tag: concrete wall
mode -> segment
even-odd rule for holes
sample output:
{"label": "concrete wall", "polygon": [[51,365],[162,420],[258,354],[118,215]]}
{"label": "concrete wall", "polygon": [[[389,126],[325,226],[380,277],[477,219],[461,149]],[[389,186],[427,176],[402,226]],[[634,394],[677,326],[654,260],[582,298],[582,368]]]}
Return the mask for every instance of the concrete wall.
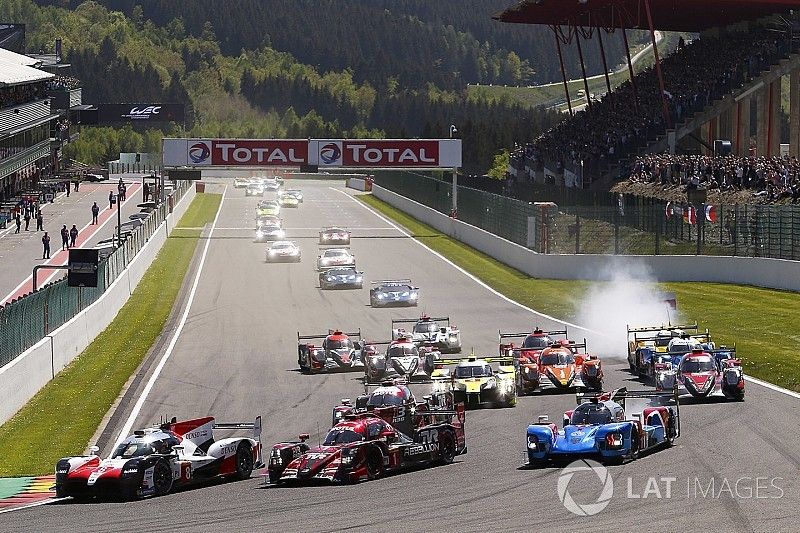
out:
{"label": "concrete wall", "polygon": [[127,300],[158,253],[173,229],[190,204],[195,195],[195,188],[191,187],[157,230],[126,268],[98,300],[8,364],[0,369],[0,423],[7,421],[47,383],[79,354],[111,323]]}
{"label": "concrete wall", "polygon": [[431,208],[375,185],[372,192],[375,196],[440,231],[463,242],[500,261],[533,277],[556,279],[609,280],[622,265],[634,276],[648,277],[660,281],[695,281],[729,283],[795,291],[800,292],[800,262],[776,259],[717,256],[628,256],[576,254],[540,254],[481,229],[451,218]]}

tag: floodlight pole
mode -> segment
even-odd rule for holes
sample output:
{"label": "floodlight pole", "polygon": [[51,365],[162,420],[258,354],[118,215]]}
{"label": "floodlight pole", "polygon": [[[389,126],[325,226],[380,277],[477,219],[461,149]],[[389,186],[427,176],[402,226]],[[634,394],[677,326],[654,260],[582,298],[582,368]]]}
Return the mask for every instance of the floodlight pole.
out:
{"label": "floodlight pole", "polygon": [[117,220],[118,224],[117,225],[117,246],[120,246],[121,242],[121,199],[119,193],[117,196],[117,207],[118,205],[117,214]]}
{"label": "floodlight pole", "polygon": [[553,33],[556,41],[558,57],[559,57],[560,67],[562,78],[568,109],[571,116],[573,115],[573,110],[571,104],[571,100],[569,92],[567,80],[564,66],[563,57],[561,49],[561,44],[560,40],[556,26],[552,26]]}
{"label": "floodlight pole", "polygon": [[586,100],[588,108],[591,108],[592,106],[589,89],[585,66],[580,39],[580,32],[576,26],[575,30],[575,34],[576,42],[581,68],[583,80],[584,88],[586,95]]}
{"label": "floodlight pole", "polygon": [[639,105],[638,95],[631,58],[629,45],[627,37],[625,28],[623,27],[621,32],[623,37],[623,41],[626,53],[628,67],[629,73],[629,78],[631,83],[634,96],[634,106],[637,113],[639,109],[638,103]]}
{"label": "floodlight pole", "polygon": [[598,25],[597,29],[597,33],[599,45],[604,71],[604,75],[607,88],[607,93],[611,94],[611,89],[609,77],[608,72],[607,62],[602,38],[602,30]]}
{"label": "floodlight pole", "polygon": [[666,129],[671,129],[672,125],[668,105],[666,99],[664,81],[660,63],[659,54],[657,48],[657,43],[655,37],[655,32],[652,20],[650,4],[650,0],[646,0],[644,1],[651,39],[655,61],[656,70],[659,83],[659,87],[661,92],[662,110],[664,117]]}
{"label": "floodlight pole", "polygon": [[[457,196],[458,192],[457,185],[457,167],[453,167],[452,172],[452,207],[451,214],[452,218],[457,218],[457,207],[458,209]],[[450,140],[454,138],[458,131],[455,125],[451,125],[449,130],[450,136]]]}

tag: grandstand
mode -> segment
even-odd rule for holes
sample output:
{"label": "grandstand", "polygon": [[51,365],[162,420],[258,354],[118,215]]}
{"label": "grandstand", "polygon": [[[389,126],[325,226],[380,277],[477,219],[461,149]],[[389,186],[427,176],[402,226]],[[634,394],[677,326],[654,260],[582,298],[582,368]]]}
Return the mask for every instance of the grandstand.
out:
{"label": "grandstand", "polygon": [[[714,155],[716,140],[718,149],[722,147],[739,156],[776,157],[780,154],[781,78],[790,77],[790,123],[789,156],[800,156],[800,35],[795,0],[578,0],[572,1],[526,0],[493,16],[502,22],[547,25],[553,30],[556,52],[560,55],[562,46],[576,45],[582,64],[581,40],[621,38],[627,50],[627,29],[648,29],[654,44],[656,30],[697,33],[698,37],[685,44],[682,40],[676,50],[662,59],[653,45],[655,66],[634,76],[629,62],[629,79],[614,91],[610,89],[602,101],[587,100],[585,109],[576,113],[570,105],[570,116],[554,128],[514,151],[509,171],[512,177],[575,187],[609,188],[612,180],[625,175],[635,165],[637,156],[656,153]],[[570,102],[566,74],[562,69],[566,99]]]}

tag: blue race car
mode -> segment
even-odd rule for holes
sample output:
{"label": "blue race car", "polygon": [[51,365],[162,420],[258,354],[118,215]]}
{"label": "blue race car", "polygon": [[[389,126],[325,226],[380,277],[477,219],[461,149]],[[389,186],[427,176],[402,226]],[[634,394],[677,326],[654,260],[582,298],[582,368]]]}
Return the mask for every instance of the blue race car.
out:
{"label": "blue race car", "polygon": [[363,287],[363,271],[357,271],[354,267],[337,267],[319,273],[319,278],[320,288],[324,290],[339,289],[359,289]]}
{"label": "blue race car", "polygon": [[375,286],[370,289],[370,303],[373,308],[378,307],[409,306],[417,306],[419,295],[419,288],[412,285],[409,278],[404,280],[384,280],[371,282]]}
{"label": "blue race car", "polygon": [[[574,410],[565,412],[563,428],[559,430],[556,424],[550,423],[546,416],[540,416],[538,423],[528,425],[526,441],[528,466],[540,466],[552,459],[570,460],[581,457],[594,457],[604,462],[610,463],[636,459],[639,453],[659,446],[670,446],[680,434],[680,422],[677,389],[668,392],[632,391],[622,388],[611,392],[599,394],[577,393],[578,406]],[[670,400],[674,401],[674,406],[665,406]]]}

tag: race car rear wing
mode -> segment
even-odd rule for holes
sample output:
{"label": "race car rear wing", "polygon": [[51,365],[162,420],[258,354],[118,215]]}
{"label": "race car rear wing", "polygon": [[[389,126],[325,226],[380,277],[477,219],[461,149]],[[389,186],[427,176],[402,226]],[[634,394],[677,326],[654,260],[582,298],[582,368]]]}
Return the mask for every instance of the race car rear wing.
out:
{"label": "race car rear wing", "polygon": [[391,319],[392,328],[393,330],[395,324],[407,323],[428,322],[445,322],[449,326],[450,317],[432,317],[422,316],[418,318],[408,319]]}
{"label": "race car rear wing", "polygon": [[[692,330],[697,331],[699,327],[696,321],[695,323],[682,325],[672,325],[672,324],[657,326],[633,328],[627,325],[627,331],[629,338],[631,334],[641,333],[656,332],[664,330],[670,331],[679,330]],[[645,338],[636,336],[638,339],[642,340]]]}
{"label": "race car rear wing", "polygon": [[260,438],[262,430],[262,419],[260,415],[255,418],[254,423],[243,423],[239,422],[227,423],[214,423],[213,429],[226,430],[252,430],[254,439],[260,442]]}
{"label": "race car rear wing", "polygon": [[441,365],[444,366],[456,365],[463,362],[468,362],[477,360],[484,361],[488,363],[498,363],[501,365],[509,366],[513,365],[514,361],[513,357],[502,357],[498,357],[460,358],[438,359],[433,363],[437,366]]}
{"label": "race car rear wing", "polygon": [[371,284],[376,286],[381,285],[411,285],[411,279],[393,279],[389,280],[379,280],[371,281]]}
{"label": "race car rear wing", "polygon": [[568,336],[567,329],[562,330],[544,331],[536,329],[532,332],[525,332],[519,333],[505,332],[505,333],[498,329],[499,340],[502,344],[502,339],[507,338],[525,338],[532,334],[537,334],[541,331],[542,334],[549,336],[561,336],[563,335],[566,339]]}
{"label": "race car rear wing", "polygon": [[[340,330],[329,329],[328,333],[324,334],[314,335],[301,335],[298,330],[297,334],[298,343],[299,345],[301,340],[325,339],[328,336],[333,334]],[[361,329],[359,328],[357,332],[347,332],[341,331],[342,334],[351,337],[355,337],[361,340]]]}
{"label": "race car rear wing", "polygon": [[[721,346],[720,348],[712,349],[702,349],[702,353],[705,353],[710,355],[715,356],[719,354],[730,354],[732,358],[736,358],[736,348],[735,343],[733,347],[727,347]],[[677,351],[667,352],[658,355],[675,356],[682,356],[691,354],[694,351],[690,350],[679,350]]]}

